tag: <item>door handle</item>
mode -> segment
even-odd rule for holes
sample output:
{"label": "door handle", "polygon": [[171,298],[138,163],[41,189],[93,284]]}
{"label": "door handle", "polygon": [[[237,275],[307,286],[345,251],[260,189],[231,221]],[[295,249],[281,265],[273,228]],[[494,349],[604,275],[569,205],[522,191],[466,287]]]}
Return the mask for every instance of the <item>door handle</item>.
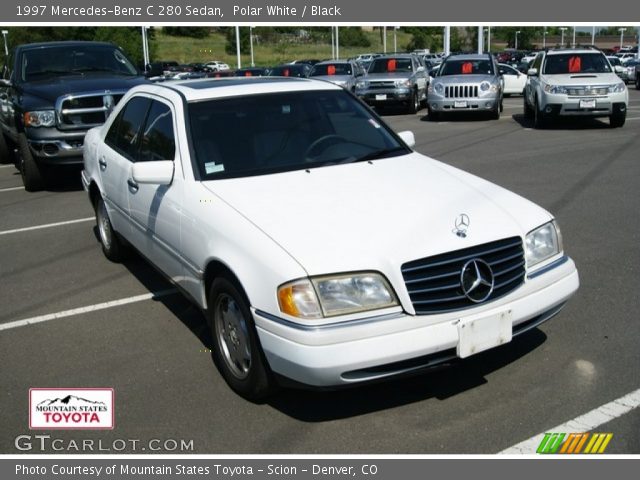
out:
{"label": "door handle", "polygon": [[127,183],[130,188],[133,192],[134,193],[138,191],[139,187],[139,186],[133,179],[129,178],[127,181]]}
{"label": "door handle", "polygon": [[105,159],[103,158],[102,158],[98,160],[99,166],[102,171],[106,170],[107,166],[107,163]]}

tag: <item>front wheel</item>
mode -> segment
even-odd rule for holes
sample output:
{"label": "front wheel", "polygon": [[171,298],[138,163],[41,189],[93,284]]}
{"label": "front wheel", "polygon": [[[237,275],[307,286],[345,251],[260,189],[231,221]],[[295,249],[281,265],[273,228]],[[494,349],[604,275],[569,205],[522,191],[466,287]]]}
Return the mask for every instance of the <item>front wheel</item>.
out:
{"label": "front wheel", "polygon": [[617,114],[614,114],[609,117],[610,123],[610,127],[614,128],[618,128],[624,126],[626,119],[626,114],[619,113],[615,113]]}
{"label": "front wheel", "polygon": [[545,128],[547,121],[545,114],[540,110],[537,99],[536,100],[534,106],[534,125],[536,129],[541,129]]}
{"label": "front wheel", "polygon": [[255,401],[263,399],[272,392],[274,384],[269,368],[261,348],[246,296],[233,280],[225,277],[219,277],[214,280],[211,287],[208,300],[208,312],[212,329],[214,358],[223,377],[230,387],[237,393],[248,400]]}
{"label": "front wheel", "polygon": [[526,94],[523,98],[523,109],[524,117],[528,119],[529,119],[533,118],[534,114],[532,109],[527,101],[526,96]]}
{"label": "front wheel", "polygon": [[126,248],[115,231],[112,226],[104,200],[100,196],[95,205],[96,222],[100,241],[103,253],[111,262],[120,262],[124,257]]}
{"label": "front wheel", "polygon": [[20,134],[18,138],[18,163],[24,187],[26,191],[33,192],[41,190],[45,187],[45,182],[43,172],[44,167],[38,164],[35,160],[32,154],[27,140],[25,134]]}
{"label": "front wheel", "polygon": [[419,99],[417,90],[413,90],[410,103],[409,106],[409,113],[414,114],[418,112],[420,108],[420,101]]}

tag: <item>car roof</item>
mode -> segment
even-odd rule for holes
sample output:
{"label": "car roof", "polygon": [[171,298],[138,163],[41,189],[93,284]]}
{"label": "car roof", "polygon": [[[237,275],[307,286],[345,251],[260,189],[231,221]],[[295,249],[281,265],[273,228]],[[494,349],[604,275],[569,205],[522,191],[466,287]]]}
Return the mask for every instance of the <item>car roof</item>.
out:
{"label": "car roof", "polygon": [[342,91],[342,88],[331,83],[304,78],[286,77],[224,77],[222,78],[213,78],[181,81],[169,83],[145,85],[135,88],[146,91],[144,87],[165,87],[179,92],[188,101],[195,101],[258,94],[281,93],[295,91],[330,90]]}
{"label": "car roof", "polygon": [[43,42],[23,44],[18,46],[18,48],[23,49],[33,49],[47,47],[61,47],[84,46],[107,46],[117,48],[117,46],[112,43],[108,42],[84,41],[56,41],[52,42]]}
{"label": "car roof", "polygon": [[565,48],[563,49],[558,49],[550,50],[546,53],[549,55],[554,55],[571,53],[582,54],[600,54],[604,55],[602,51],[597,49],[587,48]]}
{"label": "car roof", "polygon": [[454,54],[447,57],[446,61],[453,59],[456,60],[489,60],[490,58],[488,54]]}
{"label": "car roof", "polygon": [[325,60],[317,63],[316,65],[335,64],[348,64],[353,63],[349,60],[345,60],[337,59],[335,60]]}

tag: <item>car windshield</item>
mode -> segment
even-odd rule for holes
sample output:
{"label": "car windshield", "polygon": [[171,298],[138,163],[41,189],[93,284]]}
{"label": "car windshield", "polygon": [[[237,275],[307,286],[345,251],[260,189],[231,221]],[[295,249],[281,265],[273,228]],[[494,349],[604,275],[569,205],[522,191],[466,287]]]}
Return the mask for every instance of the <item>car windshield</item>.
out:
{"label": "car windshield", "polygon": [[351,65],[347,63],[334,63],[328,64],[315,65],[310,75],[311,76],[321,76],[344,75],[352,75]]}
{"label": "car windshield", "polygon": [[543,70],[543,74],[568,74],[591,73],[611,73],[611,68],[604,55],[597,53],[566,53],[561,54],[547,55]]}
{"label": "car windshield", "polygon": [[77,75],[93,72],[106,72],[118,75],[132,76],[137,75],[137,70],[120,50],[112,46],[106,45],[90,45],[66,46],[27,49],[22,53],[20,78],[25,82],[42,80],[52,76]]}
{"label": "car windshield", "polygon": [[608,59],[612,66],[617,66],[621,65],[621,62],[619,58],[615,57],[613,58],[608,58]]}
{"label": "car windshield", "polygon": [[411,58],[378,58],[373,60],[369,68],[368,73],[372,74],[381,73],[406,72],[410,72],[413,70]]}
{"label": "car windshield", "polygon": [[258,175],[293,170],[309,169],[324,166],[397,156],[410,152],[380,120],[375,117],[359,102],[344,91],[327,90],[238,96],[230,98],[193,102],[188,107],[190,123],[191,138],[200,177],[206,180]]}
{"label": "car windshield", "polygon": [[494,74],[492,61],[486,59],[478,60],[466,59],[453,59],[445,61],[437,76],[463,75],[468,74],[491,75]]}

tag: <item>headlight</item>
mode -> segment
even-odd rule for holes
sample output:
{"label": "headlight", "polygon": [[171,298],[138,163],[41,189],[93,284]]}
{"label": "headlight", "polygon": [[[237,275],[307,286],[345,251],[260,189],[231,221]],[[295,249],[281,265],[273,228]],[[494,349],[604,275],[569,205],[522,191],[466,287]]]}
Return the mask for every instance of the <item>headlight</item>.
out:
{"label": "headlight", "polygon": [[368,88],[368,81],[361,80],[356,82],[356,88],[360,89],[364,89]]}
{"label": "headlight", "polygon": [[547,84],[544,88],[545,92],[553,94],[567,94],[567,88],[564,86],[553,85]]}
{"label": "headlight", "polygon": [[608,89],[609,93],[615,93],[624,92],[624,91],[626,87],[624,83],[620,83],[616,84],[610,85]]}
{"label": "headlight", "polygon": [[52,110],[43,110],[41,111],[33,111],[24,113],[24,123],[26,127],[49,127],[54,126],[56,121],[55,116],[55,112]]}
{"label": "headlight", "polygon": [[295,281],[281,286],[278,290],[278,298],[280,309],[283,313],[296,317],[306,319],[316,319],[385,308],[398,305],[397,299],[388,283],[380,274],[368,272],[317,277]]}
{"label": "headlight", "polygon": [[555,220],[539,227],[527,234],[525,241],[527,269],[535,265],[554,256],[562,251],[562,239],[560,231],[555,222]]}
{"label": "headlight", "polygon": [[441,83],[436,83],[434,86],[434,88],[435,92],[442,95],[444,92],[444,85]]}
{"label": "headlight", "polygon": [[406,79],[408,80],[396,80],[395,82],[395,86],[398,87],[402,87],[409,88],[411,87],[411,83],[410,80]]}
{"label": "headlight", "polygon": [[484,81],[484,82],[481,83],[480,88],[482,91],[486,91],[490,89],[491,85],[489,82]]}

